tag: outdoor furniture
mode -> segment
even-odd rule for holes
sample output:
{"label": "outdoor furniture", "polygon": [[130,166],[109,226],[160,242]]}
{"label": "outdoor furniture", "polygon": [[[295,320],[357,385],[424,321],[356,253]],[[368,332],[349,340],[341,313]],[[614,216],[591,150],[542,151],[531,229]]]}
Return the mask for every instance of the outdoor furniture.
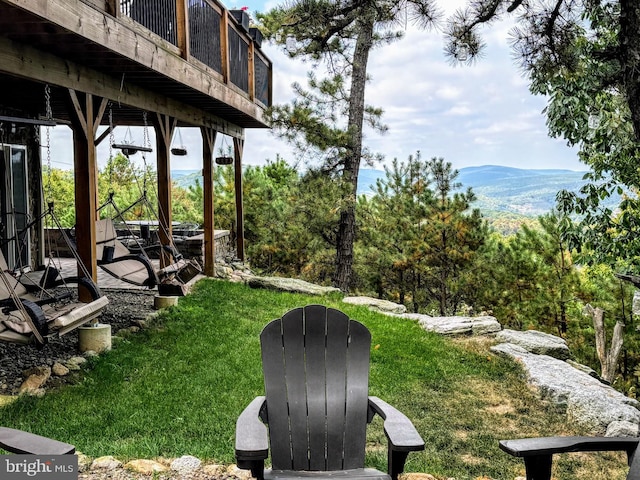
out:
{"label": "outdoor furniture", "polygon": [[551,480],[552,455],[559,453],[607,451],[626,451],[630,467],[626,480],[640,480],[640,455],[634,455],[638,446],[639,437],[587,437],[551,437],[529,438],[513,440],[503,440],[499,442],[500,448],[511,455],[524,458],[527,480]]}
{"label": "outdoor furniture", "polygon": [[[161,295],[185,295],[184,285],[202,271],[196,260],[187,260],[172,246],[159,244],[142,248],[140,253],[134,252],[119,240],[115,226],[111,218],[98,220],[96,224],[96,241],[97,263],[107,273],[118,279],[134,285],[152,288],[158,286]],[[173,258],[175,262],[160,269],[155,269],[147,254],[152,250],[165,252]]]}
{"label": "outdoor furniture", "polygon": [[118,240],[116,229],[111,219],[101,219],[96,222],[96,248],[98,264],[103,270],[116,278],[138,286],[145,286],[151,288],[155,287],[158,282],[158,277],[148,257],[140,254],[132,254],[126,246]]}
{"label": "outdoor furniture", "polygon": [[[43,346],[51,336],[62,336],[98,317],[108,304],[108,298],[101,293],[90,279],[76,277],[64,279],[64,282],[77,284],[88,291],[92,301],[84,302],[79,300],[73,301],[70,292],[59,293],[44,289],[63,284],[57,280],[58,274],[57,270],[34,272],[41,276],[31,277],[27,273],[15,279],[0,251],[0,341],[12,343],[28,344],[34,341],[37,347]],[[44,282],[40,285],[36,277]]]}
{"label": "outdoor furniture", "polygon": [[[337,310],[320,305],[312,305],[292,310],[267,325],[260,334],[265,395],[255,398],[238,418],[236,428],[236,457],[239,468],[249,469],[256,478],[278,479],[301,478],[395,479],[402,472],[409,452],[423,450],[424,442],[408,418],[379,398],[368,396],[368,383],[371,336],[366,327]],[[364,466],[366,425],[371,422],[376,413],[384,419],[384,430],[388,440],[388,474]],[[270,449],[272,470],[263,469]]]}
{"label": "outdoor furniture", "polygon": [[75,447],[72,445],[24,431],[4,427],[0,427],[0,449],[16,454],[62,455],[75,453]]}

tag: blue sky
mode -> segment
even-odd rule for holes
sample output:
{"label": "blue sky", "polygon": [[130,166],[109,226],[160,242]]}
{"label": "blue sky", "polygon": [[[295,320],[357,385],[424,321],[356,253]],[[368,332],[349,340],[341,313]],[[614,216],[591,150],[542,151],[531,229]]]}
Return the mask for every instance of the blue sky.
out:
{"label": "blue sky", "polygon": [[[456,168],[489,164],[528,168],[559,168],[577,170],[588,169],[577,158],[576,149],[569,148],[564,140],[548,138],[543,111],[547,99],[529,94],[528,85],[512,56],[508,43],[509,21],[503,21],[484,31],[487,47],[484,57],[473,66],[452,66],[444,56],[442,33],[437,31],[425,32],[407,24],[404,38],[396,43],[374,50],[370,57],[369,72],[371,79],[366,91],[366,102],[384,110],[383,120],[390,129],[383,137],[370,131],[366,133],[365,144],[373,151],[382,153],[388,163],[395,157],[402,161],[419,149],[424,157],[442,157]],[[291,59],[274,46],[263,43],[263,50],[273,62],[274,103],[284,103],[293,98],[291,84],[295,81],[306,84],[306,71],[311,65]],[[247,130],[243,160],[247,165],[261,165],[279,154],[292,164],[299,160],[289,146],[266,130]],[[188,156],[172,158],[171,169],[201,169],[201,143],[199,129],[182,128],[181,137],[188,150]],[[53,167],[71,168],[71,135],[66,127],[55,127],[52,137]],[[270,0],[266,3],[253,0],[239,0],[246,3],[228,3],[229,8],[247,6],[250,12],[264,11],[278,3]],[[465,2],[461,0],[439,1],[449,14]],[[108,156],[108,148],[105,142],[97,151],[101,166]],[[142,143],[142,130],[131,129],[137,143]],[[116,139],[122,138],[127,130],[120,126],[116,131]],[[149,154],[146,162],[155,165],[155,155]],[[374,167],[382,169],[384,162]],[[153,129],[149,129],[154,143]]]}

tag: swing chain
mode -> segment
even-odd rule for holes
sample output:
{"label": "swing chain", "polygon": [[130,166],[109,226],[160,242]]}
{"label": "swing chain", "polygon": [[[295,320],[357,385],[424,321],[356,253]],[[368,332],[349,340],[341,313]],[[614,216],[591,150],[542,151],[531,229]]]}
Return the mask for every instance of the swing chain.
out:
{"label": "swing chain", "polygon": [[[47,176],[46,192],[47,198],[47,203],[53,203],[52,184],[51,150],[51,141],[50,126],[46,126],[46,154]],[[50,86],[46,83],[44,91],[45,95],[45,115],[47,120],[51,120],[53,118],[51,104],[51,99]]]}
{"label": "swing chain", "polygon": [[115,140],[113,122],[113,117],[112,104],[110,101],[109,108],[109,132],[110,130],[109,139],[109,191],[110,199],[114,192],[113,187],[113,145],[115,144]]}

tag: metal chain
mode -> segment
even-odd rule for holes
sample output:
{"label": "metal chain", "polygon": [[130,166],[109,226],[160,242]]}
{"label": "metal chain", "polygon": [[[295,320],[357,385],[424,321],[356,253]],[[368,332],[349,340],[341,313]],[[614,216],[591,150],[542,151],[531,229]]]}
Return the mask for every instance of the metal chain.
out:
{"label": "metal chain", "polygon": [[[46,194],[48,203],[53,201],[52,188],[52,179],[51,156],[51,151],[50,126],[46,126],[46,155],[47,175]],[[45,94],[45,115],[47,120],[52,120],[53,118],[51,103],[51,99],[50,86],[46,83],[44,92]]]}
{"label": "metal chain", "polygon": [[113,120],[112,104],[110,101],[109,108],[109,127],[110,131],[109,138],[109,194],[114,193],[113,188],[113,146],[115,143]]}

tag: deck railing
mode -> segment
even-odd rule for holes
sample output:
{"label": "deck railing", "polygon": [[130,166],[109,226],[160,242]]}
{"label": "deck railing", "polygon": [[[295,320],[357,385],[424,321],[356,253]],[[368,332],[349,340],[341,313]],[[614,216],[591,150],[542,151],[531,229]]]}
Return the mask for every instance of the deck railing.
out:
{"label": "deck railing", "polygon": [[[232,85],[255,101],[267,106],[271,105],[272,66],[270,60],[261,52],[259,42],[245,30],[247,23],[236,21],[236,16],[241,17],[242,12],[229,12],[216,0],[105,0],[105,11],[114,15],[128,17],[179,49],[181,55],[188,61],[195,59],[219,74],[222,82]],[[94,5],[101,0],[87,0]]]}

